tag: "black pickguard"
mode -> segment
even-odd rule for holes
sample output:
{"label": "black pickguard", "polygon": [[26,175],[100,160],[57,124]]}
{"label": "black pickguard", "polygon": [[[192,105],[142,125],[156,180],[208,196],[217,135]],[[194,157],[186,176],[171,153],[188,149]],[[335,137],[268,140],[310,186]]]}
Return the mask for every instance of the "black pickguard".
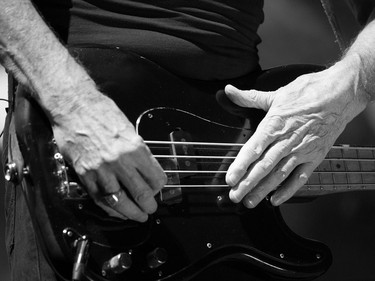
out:
{"label": "black pickguard", "polygon": [[[49,123],[38,106],[26,92],[20,92],[16,101],[16,129],[25,164],[29,169],[29,174],[22,182],[37,232],[46,255],[54,268],[66,279],[70,279],[71,265],[76,249],[73,244],[76,238],[85,235],[90,239],[89,258],[85,273],[87,280],[189,280],[205,269],[221,263],[237,264],[248,276],[259,276],[264,280],[311,280],[323,274],[332,262],[329,249],[323,244],[300,237],[291,231],[284,222],[278,208],[273,207],[266,200],[253,210],[246,209],[240,204],[232,204],[228,197],[228,189],[209,186],[213,184],[225,184],[223,173],[211,176],[187,173],[179,178],[179,183],[185,185],[206,185],[198,188],[181,188],[179,196],[171,200],[160,200],[158,211],[144,224],[110,218],[79,189],[70,197],[64,193],[64,181],[79,182],[71,169],[61,174],[61,166],[67,165],[54,157],[58,153]],[[169,141],[171,132],[187,134],[193,142],[244,143],[251,135],[264,113],[234,106],[222,93],[224,82],[187,81],[174,76],[146,59],[116,50],[92,48],[72,50],[73,54],[87,67],[102,91],[110,96],[136,126],[139,133],[145,140]],[[250,76],[228,82],[243,88],[255,87],[266,90],[274,89],[287,83],[300,74],[317,70],[319,68],[308,66],[295,66],[262,73],[260,77]],[[121,274],[102,275],[103,263],[121,252],[131,252],[132,266]],[[164,249],[168,256],[165,263],[156,268],[149,268],[146,256],[155,249]],[[228,165],[225,160],[212,163],[192,162],[197,170],[211,169],[221,171]],[[221,156],[236,155],[236,148],[219,152]],[[149,145],[154,154],[161,154],[166,149]],[[196,156],[205,152],[194,145],[190,148]],[[169,161],[160,162],[168,170]]]}

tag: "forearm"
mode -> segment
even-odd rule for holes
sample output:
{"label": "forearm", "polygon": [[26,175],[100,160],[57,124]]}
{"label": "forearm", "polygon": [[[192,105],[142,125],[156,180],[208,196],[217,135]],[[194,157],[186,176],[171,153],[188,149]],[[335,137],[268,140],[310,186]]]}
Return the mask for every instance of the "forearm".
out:
{"label": "forearm", "polygon": [[96,90],[94,95],[91,89],[95,89],[95,85],[82,67],[71,57],[66,48],[62,45],[54,34],[45,23],[33,6],[29,0],[3,0],[0,12],[0,50],[1,60],[7,69],[17,77],[19,81],[29,87],[36,99],[52,120],[69,112],[70,108],[79,106],[82,100],[90,98],[91,101],[95,100],[95,94],[100,95]]}
{"label": "forearm", "polygon": [[375,100],[375,30],[375,20],[368,24],[358,36],[344,56],[342,60],[343,63],[349,63],[348,71],[353,70],[357,73],[358,77],[357,83],[354,86],[354,92],[367,103]]}

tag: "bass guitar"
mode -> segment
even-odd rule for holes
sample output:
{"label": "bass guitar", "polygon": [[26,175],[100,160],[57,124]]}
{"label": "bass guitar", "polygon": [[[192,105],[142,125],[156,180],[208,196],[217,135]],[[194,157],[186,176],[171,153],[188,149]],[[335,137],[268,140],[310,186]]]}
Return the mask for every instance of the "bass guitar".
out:
{"label": "bass guitar", "polygon": [[[84,187],[59,151],[54,139],[49,122],[37,104],[26,93],[16,96],[15,128],[24,163],[22,185],[32,216],[35,229],[45,254],[52,267],[65,280],[98,280],[155,281],[190,280],[205,270],[227,266],[237,268],[251,280],[311,280],[323,274],[331,264],[331,251],[322,243],[301,237],[291,231],[283,220],[279,208],[272,206],[267,199],[254,209],[246,209],[240,204],[233,204],[228,198],[229,187],[225,182],[225,172],[241,147],[250,138],[264,112],[237,107],[228,100],[220,89],[225,85],[219,82],[188,81],[172,75],[157,65],[141,57],[112,49],[86,48],[71,51],[89,71],[101,90],[112,98],[132,122],[168,175],[168,182],[164,189],[156,196],[159,204],[157,212],[145,223],[125,221],[110,217],[88,197]],[[367,188],[374,183],[373,149],[344,146],[337,146],[332,149],[326,159],[296,196],[300,198],[314,197],[320,194]],[[304,73],[320,70],[321,66],[286,66],[229,82],[239,87],[272,90],[284,85]]]}

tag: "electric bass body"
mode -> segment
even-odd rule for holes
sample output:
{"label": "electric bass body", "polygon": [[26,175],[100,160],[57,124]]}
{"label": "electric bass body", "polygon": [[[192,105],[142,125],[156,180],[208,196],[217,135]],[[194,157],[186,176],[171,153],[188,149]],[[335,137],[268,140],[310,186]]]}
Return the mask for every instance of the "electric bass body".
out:
{"label": "electric bass body", "polygon": [[[119,220],[109,217],[89,198],[74,172],[59,152],[54,140],[50,125],[37,104],[25,93],[17,95],[15,121],[19,145],[24,159],[24,170],[28,172],[21,181],[33,219],[34,226],[46,256],[57,273],[65,279],[71,279],[72,266],[75,262],[76,279],[101,280],[151,281],[158,280],[188,280],[199,277],[202,271],[210,270],[212,279],[219,280],[224,268],[234,268],[249,280],[311,280],[326,272],[331,262],[330,250],[321,243],[303,238],[292,232],[285,223],[278,207],[274,207],[266,200],[253,210],[231,202],[228,197],[229,188],[225,182],[225,172],[240,148],[250,137],[262,116],[262,112],[237,107],[228,100],[221,90],[224,84],[182,80],[143,58],[117,50],[90,48],[73,50],[73,54],[87,67],[101,90],[112,98],[132,122],[168,175],[168,184],[157,197],[159,208],[146,223]],[[289,82],[299,75],[320,69],[313,66],[294,66],[264,72],[258,77],[246,77],[228,82],[242,88],[275,89]]]}

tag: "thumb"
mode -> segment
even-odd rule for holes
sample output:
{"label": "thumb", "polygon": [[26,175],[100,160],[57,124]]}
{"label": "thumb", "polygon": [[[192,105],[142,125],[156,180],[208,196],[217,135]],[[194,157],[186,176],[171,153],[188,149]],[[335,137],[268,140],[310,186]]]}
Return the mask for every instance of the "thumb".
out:
{"label": "thumb", "polygon": [[254,90],[240,90],[235,87],[231,85],[227,85],[225,88],[225,94],[229,97],[231,101],[240,106],[245,107],[261,109],[267,112],[271,106],[275,96],[275,92],[266,92]]}

